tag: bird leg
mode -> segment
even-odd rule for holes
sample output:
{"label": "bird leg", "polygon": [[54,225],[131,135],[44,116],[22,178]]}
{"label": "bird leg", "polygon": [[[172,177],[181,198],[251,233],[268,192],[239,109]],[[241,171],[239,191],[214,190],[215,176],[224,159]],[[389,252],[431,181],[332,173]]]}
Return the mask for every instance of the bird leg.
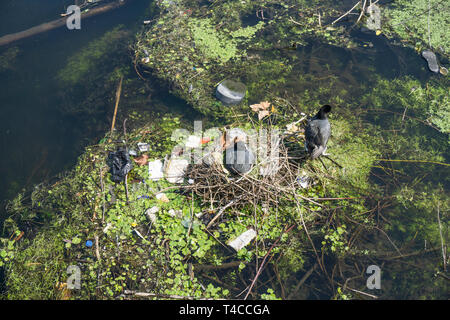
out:
{"label": "bird leg", "polygon": [[323,166],[328,173],[328,170],[321,158],[320,157],[318,158]]}
{"label": "bird leg", "polygon": [[321,154],[326,158],[330,160],[331,161],[340,168],[342,169],[343,167],[338,163],[334,160],[327,155],[329,154],[323,154],[325,153]]}

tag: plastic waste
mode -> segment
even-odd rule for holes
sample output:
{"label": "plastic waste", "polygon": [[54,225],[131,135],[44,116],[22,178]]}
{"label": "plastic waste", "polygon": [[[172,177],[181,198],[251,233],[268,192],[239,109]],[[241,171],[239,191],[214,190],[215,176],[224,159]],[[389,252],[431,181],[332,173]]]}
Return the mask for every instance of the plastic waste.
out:
{"label": "plastic waste", "polygon": [[167,181],[171,183],[183,183],[184,179],[185,172],[189,164],[188,160],[186,159],[178,158],[171,158],[168,162],[165,173]]}
{"label": "plastic waste", "polygon": [[154,160],[156,161],[149,162],[148,167],[149,165],[149,179],[153,181],[157,181],[163,178],[164,177],[163,168],[163,164],[161,160]]}
{"label": "plastic waste", "polygon": [[172,217],[180,218],[180,220],[183,216],[183,214],[182,210],[178,210],[170,209],[168,212],[168,214]]}
{"label": "plastic waste", "polygon": [[149,151],[150,147],[150,145],[146,143],[139,142],[137,145],[140,151],[143,152]]}
{"label": "plastic waste", "polygon": [[435,53],[429,50],[426,50],[422,52],[422,57],[427,61],[428,65],[428,67],[432,72],[437,73],[439,72],[439,68],[436,55],[435,54]]}
{"label": "plastic waste", "polygon": [[93,243],[91,240],[87,240],[86,242],[86,246],[88,247],[92,247]]}
{"label": "plastic waste", "polygon": [[247,245],[256,237],[256,233],[254,229],[249,229],[243,233],[233,240],[229,241],[228,245],[237,251],[238,251]]}
{"label": "plastic waste", "polygon": [[240,103],[244,97],[246,92],[246,86],[242,83],[236,81],[230,80],[224,80],[217,86],[216,91],[216,97],[226,105],[234,105]]}
{"label": "plastic waste", "polygon": [[168,202],[170,201],[167,196],[167,195],[163,193],[160,193],[156,194],[156,199],[161,201],[164,202]]}
{"label": "plastic waste", "polygon": [[110,152],[108,156],[107,163],[110,168],[111,177],[112,181],[116,182],[120,182],[124,180],[126,176],[132,168],[132,163],[130,159],[129,155],[127,151],[122,149],[117,150],[119,151],[114,152]]}
{"label": "plastic waste", "polygon": [[152,223],[155,223],[157,219],[156,213],[159,211],[159,207],[155,206],[154,207],[147,209],[145,212],[146,215]]}
{"label": "plastic waste", "polygon": [[107,233],[112,226],[112,224],[111,223],[107,223],[106,227],[102,230],[104,231],[102,232]]}
{"label": "plastic waste", "polygon": [[312,177],[309,176],[306,171],[302,170],[301,174],[298,176],[296,180],[300,187],[304,189],[306,189],[310,187],[315,184],[315,183]]}

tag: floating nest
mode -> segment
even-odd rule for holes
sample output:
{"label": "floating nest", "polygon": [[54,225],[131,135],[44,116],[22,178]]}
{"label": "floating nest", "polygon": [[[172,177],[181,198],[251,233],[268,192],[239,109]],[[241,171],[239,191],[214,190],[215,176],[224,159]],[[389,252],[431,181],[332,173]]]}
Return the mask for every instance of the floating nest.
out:
{"label": "floating nest", "polygon": [[[295,192],[300,188],[301,175],[304,170],[301,165],[305,158],[304,154],[299,156],[294,156],[292,150],[287,148],[282,137],[270,144],[267,149],[279,151],[262,157],[258,156],[250,171],[244,174],[232,174],[226,170],[222,162],[216,161],[210,164],[203,163],[191,165],[187,170],[186,175],[192,183],[188,189],[200,198],[204,206],[209,208],[207,214],[202,216],[202,220],[210,227],[217,222],[226,209],[238,213],[243,209],[251,207],[259,207],[263,208],[278,207],[282,202],[293,201],[297,197],[302,197]],[[261,155],[260,150],[252,150],[257,154]]]}

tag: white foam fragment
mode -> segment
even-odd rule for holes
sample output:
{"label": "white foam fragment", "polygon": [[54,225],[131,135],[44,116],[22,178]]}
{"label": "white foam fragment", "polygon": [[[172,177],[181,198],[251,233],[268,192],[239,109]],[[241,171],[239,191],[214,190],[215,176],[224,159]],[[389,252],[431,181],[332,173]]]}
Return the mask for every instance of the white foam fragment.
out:
{"label": "white foam fragment", "polygon": [[152,223],[152,224],[155,223],[157,219],[156,214],[159,210],[159,207],[155,206],[154,207],[147,209],[145,213],[149,219]]}
{"label": "white foam fragment", "polygon": [[154,160],[156,161],[149,162],[148,167],[149,165],[149,176],[150,180],[157,181],[163,178],[164,177],[163,168],[163,164],[161,160]]}
{"label": "white foam fragment", "polygon": [[186,159],[172,159],[174,158],[170,159],[166,169],[166,178],[168,182],[173,183],[183,183],[185,172],[189,164],[188,160]]}
{"label": "white foam fragment", "polygon": [[251,229],[249,229],[233,240],[228,242],[229,247],[230,246],[237,251],[238,251],[247,245],[255,238],[257,234],[256,234],[255,230]]}

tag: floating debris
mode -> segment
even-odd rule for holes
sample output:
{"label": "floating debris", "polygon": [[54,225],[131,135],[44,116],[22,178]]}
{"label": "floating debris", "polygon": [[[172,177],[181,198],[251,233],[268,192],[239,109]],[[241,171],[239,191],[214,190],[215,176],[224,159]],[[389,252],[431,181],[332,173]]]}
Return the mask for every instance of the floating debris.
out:
{"label": "floating debris", "polygon": [[163,193],[160,193],[156,194],[156,199],[161,201],[164,202],[168,202],[170,201],[167,196],[167,195]]}
{"label": "floating debris", "polygon": [[228,243],[229,247],[230,246],[237,251],[238,251],[247,245],[255,238],[257,234],[256,234],[255,230],[251,229],[249,229],[233,240]]}
{"label": "floating debris", "polygon": [[439,70],[440,73],[445,76],[448,74],[448,69],[444,68],[446,67],[441,66]]}
{"label": "floating debris", "polygon": [[153,181],[157,181],[163,178],[164,177],[163,168],[163,164],[161,160],[156,160],[148,163],[149,169],[149,179]]}
{"label": "floating debris", "polygon": [[426,50],[422,52],[422,57],[427,61],[428,65],[428,67],[432,72],[437,73],[439,72],[439,67],[437,62],[437,58],[434,52],[433,52],[429,50]]}
{"label": "floating debris", "polygon": [[234,105],[240,103],[244,97],[246,92],[246,86],[242,83],[236,81],[230,80],[224,80],[217,86],[216,91],[216,97],[220,100],[226,105]]}
{"label": "floating debris", "polygon": [[[269,108],[271,105],[271,103],[267,101],[265,101],[258,104],[256,104],[250,105],[250,107],[254,112],[258,112],[258,120],[260,120],[264,118],[265,117],[270,115],[270,111]],[[272,110],[274,110],[274,107],[272,107]]]}
{"label": "floating debris", "polygon": [[165,173],[167,181],[171,183],[183,183],[184,179],[185,172],[189,164],[188,160],[187,159],[177,158],[171,158],[168,162]]}
{"label": "floating debris", "polygon": [[149,151],[150,147],[150,145],[146,143],[139,142],[137,145],[140,151],[143,152]]}
{"label": "floating debris", "polygon": [[148,163],[149,156],[146,154],[144,154],[140,156],[133,159],[133,160],[136,164],[140,166],[147,165]]}
{"label": "floating debris", "polygon": [[171,217],[181,218],[180,219],[183,217],[183,213],[182,210],[178,210],[170,209],[168,212]]}
{"label": "floating debris", "polygon": [[133,229],[133,230],[141,239],[145,240],[145,239],[142,235],[137,229]]}
{"label": "floating debris", "polygon": [[129,156],[127,151],[123,150],[118,150],[117,152],[113,152],[109,153],[108,157],[107,162],[110,168],[111,177],[112,181],[116,182],[120,182],[124,180],[126,176],[132,168],[132,163]]}
{"label": "floating debris", "polygon": [[107,232],[112,226],[112,224],[111,223],[107,223],[106,227],[103,229],[103,232],[106,233],[107,233]]}
{"label": "floating debris", "polygon": [[189,135],[187,139],[185,145],[188,148],[199,148],[202,144],[202,138],[198,136],[193,135]]}
{"label": "floating debris", "polygon": [[149,219],[152,223],[152,224],[156,222],[157,218],[156,213],[160,211],[159,207],[155,206],[153,206],[153,207],[146,210],[145,213],[145,214]]}

